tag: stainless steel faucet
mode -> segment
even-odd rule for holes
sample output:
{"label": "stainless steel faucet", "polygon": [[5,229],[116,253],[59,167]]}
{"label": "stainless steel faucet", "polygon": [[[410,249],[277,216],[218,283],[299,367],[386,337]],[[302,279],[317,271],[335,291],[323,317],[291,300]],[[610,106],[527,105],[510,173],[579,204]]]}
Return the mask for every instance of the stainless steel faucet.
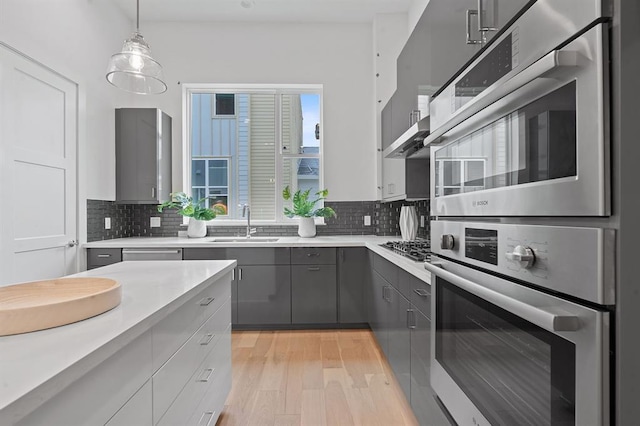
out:
{"label": "stainless steel faucet", "polygon": [[243,204],[242,217],[247,217],[246,238],[251,238],[251,234],[253,234],[257,232],[257,228],[251,228],[250,217],[251,215],[250,210],[250,206],[247,204]]}

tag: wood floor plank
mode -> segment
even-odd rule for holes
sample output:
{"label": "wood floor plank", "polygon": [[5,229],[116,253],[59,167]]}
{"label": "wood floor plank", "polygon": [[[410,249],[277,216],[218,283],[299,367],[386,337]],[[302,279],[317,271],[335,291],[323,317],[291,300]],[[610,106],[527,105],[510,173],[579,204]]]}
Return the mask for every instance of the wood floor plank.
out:
{"label": "wood floor plank", "polygon": [[307,426],[326,426],[327,424],[325,409],[324,389],[307,389],[302,392],[301,423],[301,424]]}
{"label": "wood floor plank", "polygon": [[325,410],[327,425],[355,426],[354,420],[350,410],[342,384],[337,381],[333,380],[328,382],[324,390]]}
{"label": "wood floor plank", "polygon": [[333,426],[361,425],[366,426],[401,426],[417,424],[410,407],[372,333],[368,330],[305,330],[291,331],[232,332],[232,352],[233,384],[229,397],[218,421],[217,426],[289,425],[304,426],[328,425]]}

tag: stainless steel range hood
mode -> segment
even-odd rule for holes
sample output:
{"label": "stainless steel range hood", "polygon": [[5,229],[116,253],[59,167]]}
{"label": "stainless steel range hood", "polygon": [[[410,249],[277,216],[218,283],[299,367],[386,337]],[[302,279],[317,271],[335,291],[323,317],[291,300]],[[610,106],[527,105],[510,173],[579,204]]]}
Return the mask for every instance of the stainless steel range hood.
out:
{"label": "stainless steel range hood", "polygon": [[423,141],[430,134],[430,117],[426,116],[413,125],[399,137],[388,147],[383,152],[383,158],[395,158],[400,159],[409,157],[424,147]]}

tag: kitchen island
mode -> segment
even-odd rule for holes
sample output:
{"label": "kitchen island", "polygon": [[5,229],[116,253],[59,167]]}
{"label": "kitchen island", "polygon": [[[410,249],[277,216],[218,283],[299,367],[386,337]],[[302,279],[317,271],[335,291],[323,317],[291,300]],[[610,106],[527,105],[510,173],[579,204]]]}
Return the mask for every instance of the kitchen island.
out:
{"label": "kitchen island", "polygon": [[184,262],[124,262],[77,274],[72,277],[105,277],[118,281],[122,287],[121,305],[105,313],[83,321],[51,329],[0,338],[0,424],[114,424],[170,424],[173,418],[183,418],[182,424],[198,423],[202,418],[219,416],[219,411],[206,405],[222,406],[230,387],[230,372],[231,274],[237,262],[230,260]]}

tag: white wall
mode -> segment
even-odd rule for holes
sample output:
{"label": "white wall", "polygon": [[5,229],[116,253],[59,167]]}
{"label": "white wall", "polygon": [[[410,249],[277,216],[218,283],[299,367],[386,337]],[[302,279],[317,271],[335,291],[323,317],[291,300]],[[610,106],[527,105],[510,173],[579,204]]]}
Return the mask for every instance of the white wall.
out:
{"label": "white wall", "polygon": [[145,23],[140,29],[150,44],[155,58],[163,65],[169,89],[164,95],[136,100],[138,106],[158,106],[173,117],[173,190],[182,190],[182,131],[181,120],[182,92],[179,83],[207,83],[324,84],[324,139],[325,185],[329,190],[329,199],[336,201],[347,200],[374,200],[376,196],[376,184],[375,103],[371,24],[225,23]]}
{"label": "white wall", "polygon": [[115,107],[124,102],[130,102],[131,96],[111,86],[106,82],[105,73],[109,57],[121,48],[123,40],[130,34],[134,26],[111,1],[81,0],[0,0],[0,41],[67,77],[78,84],[80,96],[79,146],[78,150],[79,172],[79,237],[83,242],[86,238],[86,199],[115,199]]}
{"label": "white wall", "polygon": [[423,13],[430,1],[431,0],[412,0],[408,12],[408,32],[407,38],[414,29]]}

